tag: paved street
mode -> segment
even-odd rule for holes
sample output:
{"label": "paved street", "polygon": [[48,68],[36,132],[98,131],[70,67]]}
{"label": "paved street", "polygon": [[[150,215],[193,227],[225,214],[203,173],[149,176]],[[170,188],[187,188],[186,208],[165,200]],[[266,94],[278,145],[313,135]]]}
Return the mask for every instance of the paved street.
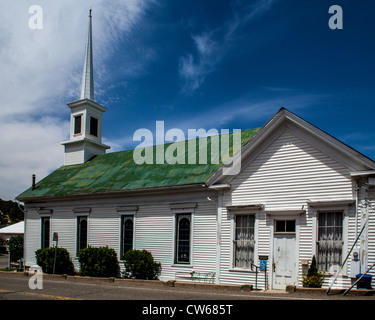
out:
{"label": "paved street", "polygon": [[14,299],[27,300],[42,300],[47,299],[56,300],[72,300],[76,299],[91,300],[186,300],[213,300],[272,299],[305,299],[302,297],[292,296],[284,292],[273,293],[265,294],[236,291],[232,292],[204,289],[192,289],[168,287],[138,286],[125,286],[121,284],[111,283],[85,283],[62,280],[43,280],[43,289],[35,289],[33,290],[29,288],[29,278],[21,274],[13,276],[5,276],[0,275],[0,300],[10,300]]}
{"label": "paved street", "polygon": [[331,295],[295,292],[296,293],[287,293],[283,291],[275,291],[269,290],[265,292],[257,291],[248,292],[220,290],[209,288],[187,288],[169,287],[149,285],[124,284],[124,282],[94,282],[96,281],[77,282],[70,280],[43,279],[43,289],[29,289],[29,278],[25,276],[21,273],[12,275],[8,274],[0,273],[0,300],[72,300],[76,299],[89,300],[298,300],[302,301],[321,300],[375,300],[375,296]]}
{"label": "paved street", "polygon": [[[53,314],[61,316],[70,316],[73,309],[75,316],[80,311],[84,317],[103,315],[103,309],[108,313],[120,310],[135,315],[134,319],[157,315],[161,318],[190,318],[207,316],[216,317],[222,315],[227,319],[237,318],[252,310],[263,310],[277,316],[283,310],[288,313],[293,311],[294,304],[299,304],[299,307],[310,309],[316,307],[313,303],[322,303],[326,314],[332,314],[336,316],[340,314],[346,315],[351,310],[356,310],[349,302],[356,302],[365,303],[365,309],[373,306],[375,296],[366,297],[350,295],[346,296],[296,292],[270,291],[264,292],[258,291],[246,292],[226,290],[215,288],[195,288],[169,287],[160,285],[128,283],[123,281],[105,282],[92,279],[82,282],[60,278],[56,279],[43,278],[43,289],[33,289],[28,286],[30,278],[21,273],[0,273],[0,306],[14,309],[18,316],[24,315],[29,317],[30,313],[38,313],[47,306],[52,307]],[[335,299],[340,305],[332,304]],[[58,302],[58,300],[65,300],[65,302]],[[351,309],[347,310],[350,305]]]}

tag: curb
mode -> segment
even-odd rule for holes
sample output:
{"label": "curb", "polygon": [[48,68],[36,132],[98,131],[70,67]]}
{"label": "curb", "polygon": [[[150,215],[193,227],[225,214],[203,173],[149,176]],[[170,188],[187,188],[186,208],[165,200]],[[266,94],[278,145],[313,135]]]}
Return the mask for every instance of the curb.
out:
{"label": "curb", "polygon": [[[244,285],[227,285],[207,283],[200,283],[178,282],[174,280],[163,281],[155,280],[127,279],[111,277],[96,277],[76,276],[72,276],[65,274],[59,275],[49,274],[43,273],[43,278],[53,280],[63,280],[75,282],[92,283],[114,283],[122,285],[129,285],[139,287],[151,286],[154,287],[171,287],[184,288],[207,289],[213,289],[223,291],[241,291],[248,292],[252,291],[253,287],[254,286],[246,284]],[[20,272],[14,272],[0,271],[0,275],[5,276],[13,277],[14,276],[23,277],[21,276],[28,277],[34,275],[34,273],[29,273],[28,271]]]}
{"label": "curb", "polygon": [[[249,292],[253,291],[253,286],[248,284],[238,285],[229,285],[208,283],[190,282],[180,282],[173,280],[164,281],[154,280],[128,279],[109,277],[96,277],[72,276],[65,274],[60,275],[48,274],[43,273],[43,278],[53,280],[64,280],[73,282],[94,283],[115,283],[121,285],[127,285],[139,287],[171,287],[182,288],[205,289],[212,289],[220,291],[236,291]],[[326,295],[326,288],[314,288],[298,287],[290,285],[287,286],[285,291],[281,291],[279,292],[292,293],[301,293],[315,295]],[[357,296],[368,296],[375,295],[375,290],[361,289],[353,289],[346,295]],[[28,277],[34,274],[27,271],[21,272],[0,271],[0,276],[19,277]],[[338,295],[343,293],[346,289],[331,289],[329,295]],[[268,290],[262,292],[267,293]]]}
{"label": "curb", "polygon": [[[327,295],[327,292],[326,294],[327,289],[325,288],[311,288],[305,287],[287,286],[286,288],[286,292],[293,293],[293,292],[309,294],[314,294]],[[363,289],[351,289],[347,294],[347,295],[356,296],[370,296],[375,294],[375,290]],[[346,289],[331,289],[329,294],[328,295],[338,295],[343,293]]]}

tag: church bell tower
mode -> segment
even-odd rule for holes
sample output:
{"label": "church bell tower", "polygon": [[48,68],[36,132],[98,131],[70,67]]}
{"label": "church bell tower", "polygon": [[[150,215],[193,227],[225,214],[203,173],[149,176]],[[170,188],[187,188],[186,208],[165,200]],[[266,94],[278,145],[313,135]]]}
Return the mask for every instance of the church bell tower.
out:
{"label": "church bell tower", "polygon": [[85,53],[80,100],[67,104],[71,110],[70,133],[70,140],[61,143],[65,148],[65,158],[64,165],[82,164],[97,155],[105,154],[106,150],[110,147],[102,143],[102,122],[103,114],[107,109],[94,101],[93,59],[92,46],[92,12],[90,8],[89,17],[89,22]]}

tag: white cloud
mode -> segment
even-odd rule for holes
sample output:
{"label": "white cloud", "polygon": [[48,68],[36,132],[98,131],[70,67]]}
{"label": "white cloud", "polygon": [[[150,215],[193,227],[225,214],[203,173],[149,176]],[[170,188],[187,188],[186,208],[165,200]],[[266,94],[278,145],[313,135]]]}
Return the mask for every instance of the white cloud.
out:
{"label": "white cloud", "polygon": [[[2,16],[0,23],[0,105],[0,193],[0,198],[12,199],[30,186],[31,176],[34,172],[40,179],[63,163],[63,148],[60,143],[68,138],[68,130],[69,111],[65,103],[73,101],[79,98],[81,76],[88,21],[88,9],[92,7],[93,15],[94,72],[100,76],[95,78],[96,85],[100,88],[101,62],[109,58],[116,48],[116,44],[122,37],[126,37],[140,21],[143,13],[153,2],[144,0],[131,0],[127,1],[115,0],[110,2],[102,0],[87,1],[57,0],[53,1],[41,0],[37,3],[43,10],[43,30],[33,30],[29,28],[29,20],[32,16],[29,12],[30,2],[25,0],[1,0],[0,5]],[[134,69],[143,70],[140,65]]]}
{"label": "white cloud", "polygon": [[8,123],[2,123],[0,127],[0,134],[2,138],[0,143],[2,152],[0,160],[1,172],[0,171],[1,182],[0,189],[1,197],[8,199],[12,199],[26,188],[31,187],[31,175],[36,174],[38,180],[44,177],[56,168],[63,164],[63,150],[58,141],[69,131],[69,123],[66,121],[62,121],[57,118],[46,117],[38,121],[38,125],[30,121],[12,121]]}
{"label": "white cloud", "polygon": [[179,74],[182,81],[182,92],[186,93],[190,93],[198,89],[205,80],[208,75],[212,73],[230,48],[234,37],[236,33],[239,29],[250,21],[262,15],[268,11],[277,0],[260,0],[250,3],[241,1],[237,1],[237,7],[233,7],[233,14],[230,19],[217,28],[212,30],[203,32],[200,34],[192,35],[192,39],[196,50],[196,54],[188,53],[184,56],[180,57],[179,66]]}
{"label": "white cloud", "polygon": [[196,61],[191,53],[186,56],[180,58],[179,69],[180,76],[184,81],[183,91],[187,92],[196,90],[203,82],[208,74],[212,72],[224,53],[223,48],[218,42],[214,40],[214,36],[210,33],[205,33],[192,36],[197,52]]}

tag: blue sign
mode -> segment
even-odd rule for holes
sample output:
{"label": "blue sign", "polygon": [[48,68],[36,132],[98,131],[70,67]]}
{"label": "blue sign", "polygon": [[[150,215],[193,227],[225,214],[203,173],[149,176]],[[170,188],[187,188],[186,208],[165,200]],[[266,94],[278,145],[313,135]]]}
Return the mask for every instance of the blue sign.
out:
{"label": "blue sign", "polygon": [[267,264],[267,260],[260,260],[260,271],[265,271],[266,269]]}

